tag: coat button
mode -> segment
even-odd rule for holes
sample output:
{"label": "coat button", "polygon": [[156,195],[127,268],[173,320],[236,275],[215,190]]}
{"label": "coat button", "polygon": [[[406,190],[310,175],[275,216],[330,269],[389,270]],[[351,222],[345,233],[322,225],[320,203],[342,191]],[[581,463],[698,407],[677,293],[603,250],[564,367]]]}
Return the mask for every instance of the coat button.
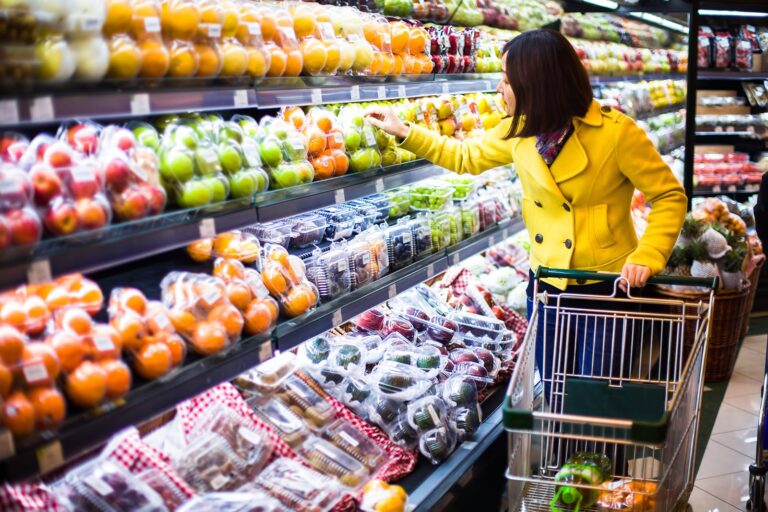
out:
{"label": "coat button", "polygon": [[536,243],[540,244],[543,243],[543,238],[542,234],[539,233],[535,235],[535,239]]}
{"label": "coat button", "polygon": [[570,212],[571,211],[571,207],[566,203],[563,203],[562,207],[563,207],[566,212]]}
{"label": "coat button", "polygon": [[534,203],[537,207],[542,208],[543,206],[541,202],[539,201],[535,201]]}
{"label": "coat button", "polygon": [[566,239],[565,242],[565,246],[567,249],[571,249],[572,245],[572,241],[570,239]]}
{"label": "coat button", "polygon": [[586,280],[584,279],[577,279],[577,283],[578,285],[582,285],[586,284]]}

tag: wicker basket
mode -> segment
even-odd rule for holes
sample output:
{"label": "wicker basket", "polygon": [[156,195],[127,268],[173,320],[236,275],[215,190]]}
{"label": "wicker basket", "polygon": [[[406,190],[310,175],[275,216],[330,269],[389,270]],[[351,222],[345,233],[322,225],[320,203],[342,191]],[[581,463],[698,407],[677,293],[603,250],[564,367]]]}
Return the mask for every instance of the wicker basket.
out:
{"label": "wicker basket", "polygon": [[755,258],[755,267],[748,278],[750,282],[749,290],[745,306],[745,313],[743,321],[742,338],[747,336],[749,327],[750,314],[753,308],[759,283],[760,272],[766,260],[766,255],[760,255]]}
{"label": "wicker basket", "polygon": [[[746,302],[751,287],[745,287],[740,290],[721,290],[715,295],[711,319],[710,332],[706,361],[705,381],[709,382],[727,380],[732,374],[737,356],[746,309]],[[672,290],[665,288],[656,288],[659,294],[666,297],[696,303],[702,300],[708,301],[709,292],[693,292]],[[695,321],[687,321],[685,334],[686,352],[690,351],[692,342],[695,338]]]}

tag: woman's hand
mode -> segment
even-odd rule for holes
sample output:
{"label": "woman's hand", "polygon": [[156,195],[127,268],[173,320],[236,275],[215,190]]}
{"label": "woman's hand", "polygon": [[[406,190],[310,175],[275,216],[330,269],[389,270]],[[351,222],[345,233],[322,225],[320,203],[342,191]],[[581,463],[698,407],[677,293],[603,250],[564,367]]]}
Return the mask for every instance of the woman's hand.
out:
{"label": "woman's hand", "polygon": [[[651,275],[651,270],[645,266],[626,263],[622,268],[621,275],[629,284],[633,288],[639,288],[644,287]],[[625,292],[627,291],[625,282],[621,281],[618,286]]]}
{"label": "woman's hand", "polygon": [[409,132],[409,127],[402,122],[393,109],[388,107],[374,106],[367,108],[364,114],[371,125],[382,130],[387,133],[403,139],[407,137]]}

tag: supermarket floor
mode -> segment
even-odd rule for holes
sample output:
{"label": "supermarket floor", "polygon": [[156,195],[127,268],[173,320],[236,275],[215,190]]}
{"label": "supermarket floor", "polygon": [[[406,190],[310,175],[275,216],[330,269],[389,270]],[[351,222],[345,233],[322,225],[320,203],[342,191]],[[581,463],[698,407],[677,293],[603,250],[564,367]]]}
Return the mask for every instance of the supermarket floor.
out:
{"label": "supermarket floor", "polygon": [[728,382],[706,385],[704,394],[700,440],[703,453],[696,478],[695,487],[689,501],[694,512],[731,512],[747,510],[746,505],[748,497],[749,466],[754,460],[758,410],[760,403],[760,392],[765,366],[766,338],[765,329],[754,329],[753,323],[752,335],[746,338],[741,347],[733,376]]}

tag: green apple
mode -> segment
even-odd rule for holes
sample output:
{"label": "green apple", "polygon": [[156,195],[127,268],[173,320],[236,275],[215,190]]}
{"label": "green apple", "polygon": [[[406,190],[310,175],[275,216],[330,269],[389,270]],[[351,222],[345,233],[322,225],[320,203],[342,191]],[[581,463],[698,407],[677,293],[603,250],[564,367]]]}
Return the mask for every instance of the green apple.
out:
{"label": "green apple", "polygon": [[202,180],[193,180],[183,184],[178,191],[177,196],[177,203],[183,208],[191,208],[204,206],[211,203],[213,199],[213,191],[208,183]]}
{"label": "green apple", "polygon": [[215,148],[209,144],[208,144],[198,146],[195,150],[195,162],[197,166],[197,170],[200,175],[206,176],[221,172],[222,169]]}
{"label": "green apple", "polygon": [[307,153],[308,151],[306,143],[302,136],[298,134],[291,134],[283,143],[283,149],[287,160],[293,162],[307,159]]}
{"label": "green apple", "polygon": [[373,166],[373,160],[371,150],[363,148],[358,150],[351,154],[350,159],[350,170],[353,172],[358,172],[366,170]]}
{"label": "green apple", "polygon": [[269,178],[267,174],[263,169],[259,168],[252,168],[248,170],[254,177],[256,181],[257,185],[257,192],[263,192],[269,188]]}
{"label": "green apple", "polygon": [[150,125],[146,123],[142,123],[134,128],[133,131],[134,135],[139,143],[143,146],[156,150],[160,147],[160,139],[156,130]]}
{"label": "green apple", "polygon": [[383,166],[388,166],[395,165],[401,163],[400,159],[400,155],[396,152],[396,148],[387,148],[382,151],[381,156],[381,162]]}
{"label": "green apple", "polygon": [[280,120],[275,120],[269,125],[268,132],[282,140],[285,140],[288,136],[290,131],[290,127],[284,122]]}
{"label": "green apple", "polygon": [[231,174],[240,170],[243,166],[243,157],[239,148],[235,145],[234,142],[223,142],[218,145],[218,159],[225,173]]}
{"label": "green apple", "polygon": [[376,143],[379,149],[382,150],[391,146],[395,146],[395,142],[394,137],[388,134],[382,130],[376,130]]}
{"label": "green apple", "polygon": [[308,162],[304,161],[297,164],[299,176],[299,183],[303,184],[312,182],[314,178],[314,169],[312,165]]}
{"label": "green apple", "polygon": [[229,177],[230,192],[233,198],[251,197],[258,191],[258,184],[256,174],[249,170],[242,170],[230,176]]}
{"label": "green apple", "polygon": [[260,132],[259,126],[257,122],[253,119],[249,117],[245,117],[240,119],[239,119],[238,123],[242,131],[246,136],[255,138]]}
{"label": "green apple", "polygon": [[380,167],[382,163],[382,157],[380,153],[380,152],[373,148],[369,148],[368,151],[370,152],[371,156],[371,160],[372,164],[371,167]]}
{"label": "green apple", "polygon": [[360,133],[356,130],[349,130],[344,136],[344,141],[345,147],[347,152],[351,153],[355,151],[360,147],[361,141],[361,137]]}
{"label": "green apple", "polygon": [[232,140],[242,144],[244,134],[240,127],[237,123],[231,122],[225,122],[220,126],[218,134],[220,141],[228,140]]}
{"label": "green apple", "polygon": [[271,175],[274,188],[285,188],[294,186],[298,184],[300,179],[299,170],[295,165],[283,163],[273,169]]}
{"label": "green apple", "polygon": [[268,137],[261,142],[259,151],[261,159],[267,166],[274,168],[280,165],[283,161],[281,143],[273,137]]}
{"label": "green apple", "polygon": [[212,193],[212,198],[211,202],[216,203],[226,200],[230,192],[228,180],[222,176],[218,177],[212,177],[204,178],[202,181],[208,186]]}
{"label": "green apple", "polygon": [[160,174],[168,183],[181,183],[189,181],[193,177],[195,165],[192,154],[189,150],[179,147],[172,147],[162,152],[160,162]]}
{"label": "green apple", "polygon": [[195,149],[197,145],[198,140],[196,132],[191,126],[183,125],[178,125],[173,131],[173,141],[177,144],[182,144],[190,149]]}

